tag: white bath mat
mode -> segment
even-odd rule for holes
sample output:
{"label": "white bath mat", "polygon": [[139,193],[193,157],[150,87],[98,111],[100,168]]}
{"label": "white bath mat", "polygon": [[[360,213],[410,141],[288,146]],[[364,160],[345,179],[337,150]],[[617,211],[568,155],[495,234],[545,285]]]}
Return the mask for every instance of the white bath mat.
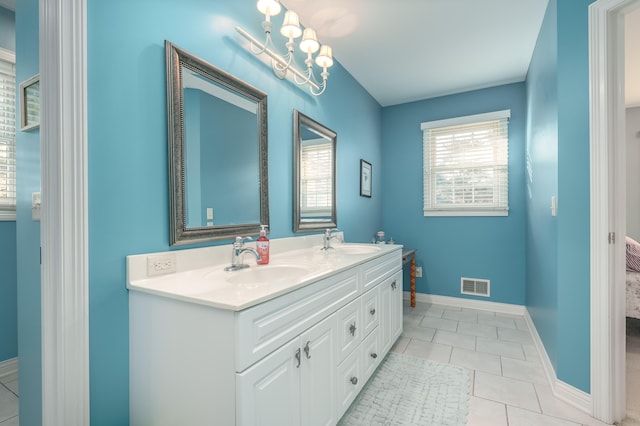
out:
{"label": "white bath mat", "polygon": [[338,425],[347,426],[397,425],[428,426],[451,426],[466,425],[470,387],[470,372],[463,368],[390,352],[340,421]]}

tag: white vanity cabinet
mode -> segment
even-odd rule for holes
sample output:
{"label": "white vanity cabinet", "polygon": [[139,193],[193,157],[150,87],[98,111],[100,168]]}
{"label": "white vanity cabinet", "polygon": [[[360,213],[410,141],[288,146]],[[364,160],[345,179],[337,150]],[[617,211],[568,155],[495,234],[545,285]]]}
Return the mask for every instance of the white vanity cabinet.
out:
{"label": "white vanity cabinet", "polygon": [[323,276],[314,282],[242,310],[224,309],[130,288],[130,422],[132,426],[189,424],[194,425],[335,425],[371,376],[402,330],[402,287],[401,250],[397,248]]}
{"label": "white vanity cabinet", "polygon": [[236,417],[238,425],[332,425],[337,422],[333,399],[333,393],[335,386],[336,333],[337,329],[336,315],[332,315],[243,372],[236,374],[237,396],[238,403]]}

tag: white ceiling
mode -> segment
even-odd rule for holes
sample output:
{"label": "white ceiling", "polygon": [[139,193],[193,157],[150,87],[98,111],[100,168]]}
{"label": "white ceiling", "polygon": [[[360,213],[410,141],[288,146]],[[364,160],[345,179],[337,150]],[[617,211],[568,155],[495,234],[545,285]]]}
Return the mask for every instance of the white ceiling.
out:
{"label": "white ceiling", "polygon": [[[525,80],[548,0],[317,0],[281,0],[286,8],[296,11],[304,25],[316,29],[320,42],[332,45],[335,58],[349,71],[382,106],[387,106]],[[627,22],[627,40],[640,40],[640,9]],[[640,106],[640,78],[627,79],[628,98]],[[635,70],[640,70],[640,48],[626,50],[635,56]],[[627,64],[633,63],[628,57]]]}

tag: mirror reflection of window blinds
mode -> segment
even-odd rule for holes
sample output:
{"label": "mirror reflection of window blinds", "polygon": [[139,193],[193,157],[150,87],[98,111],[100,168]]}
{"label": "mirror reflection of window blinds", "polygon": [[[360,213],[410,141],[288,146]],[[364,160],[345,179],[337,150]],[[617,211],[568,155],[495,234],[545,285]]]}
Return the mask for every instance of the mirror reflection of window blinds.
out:
{"label": "mirror reflection of window blinds", "polygon": [[331,215],[332,204],[332,165],[331,144],[325,144],[309,145],[303,146],[301,150],[301,196],[302,204],[301,208],[303,216],[326,216]]}
{"label": "mirror reflection of window blinds", "polygon": [[16,183],[15,145],[16,129],[16,98],[15,65],[0,58],[0,210],[15,211]]}

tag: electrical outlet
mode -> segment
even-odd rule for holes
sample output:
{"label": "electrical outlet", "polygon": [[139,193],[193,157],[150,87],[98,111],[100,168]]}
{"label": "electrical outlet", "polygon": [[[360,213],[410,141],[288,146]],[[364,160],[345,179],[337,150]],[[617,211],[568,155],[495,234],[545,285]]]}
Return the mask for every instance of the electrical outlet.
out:
{"label": "electrical outlet", "polygon": [[176,254],[165,254],[163,255],[159,255],[147,256],[147,276],[153,276],[172,273],[176,272]]}
{"label": "electrical outlet", "polygon": [[422,268],[423,267],[419,266],[418,267],[417,266],[415,270],[416,274],[417,279],[418,278],[422,277]]}

